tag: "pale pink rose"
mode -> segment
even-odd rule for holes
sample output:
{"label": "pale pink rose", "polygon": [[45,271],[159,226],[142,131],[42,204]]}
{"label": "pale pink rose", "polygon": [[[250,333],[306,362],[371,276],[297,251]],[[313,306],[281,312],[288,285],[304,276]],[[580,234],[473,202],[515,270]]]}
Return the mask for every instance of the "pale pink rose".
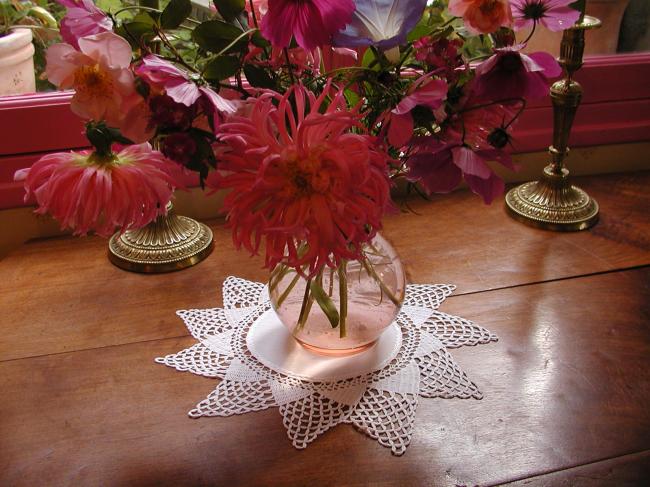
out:
{"label": "pale pink rose", "polygon": [[107,237],[117,230],[123,232],[130,229],[143,227],[158,216],[166,213],[166,205],[171,199],[174,187],[178,186],[179,166],[165,158],[160,152],[152,150],[149,144],[129,145],[115,155],[101,158],[89,151],[46,154],[30,168],[17,171],[15,180],[25,180],[26,200],[33,194],[39,206],[36,212],[40,214],[50,214],[60,222],[62,227],[72,229],[75,235],[84,235],[91,231]]}
{"label": "pale pink rose", "polygon": [[125,113],[142,98],[135,92],[134,77],[129,68],[132,54],[130,45],[121,37],[111,32],[105,32],[99,34],[79,39],[79,50],[74,49],[70,44],[61,43],[52,45],[47,51],[46,57],[47,61],[46,74],[48,80],[61,89],[74,89],[75,93],[72,99],[71,110],[82,118],[98,121],[106,121],[108,125],[119,126]]}

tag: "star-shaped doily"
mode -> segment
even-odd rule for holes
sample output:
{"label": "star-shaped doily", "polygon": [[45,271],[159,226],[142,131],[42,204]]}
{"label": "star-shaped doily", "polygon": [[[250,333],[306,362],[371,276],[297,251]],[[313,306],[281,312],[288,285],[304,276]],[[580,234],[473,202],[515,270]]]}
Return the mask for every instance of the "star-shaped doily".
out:
{"label": "star-shaped doily", "polygon": [[470,321],[438,311],[440,305],[456,288],[451,285],[408,285],[404,303],[396,320],[402,334],[402,345],[394,360],[380,370],[343,380],[314,382],[291,377],[264,366],[251,354],[246,345],[246,337],[252,323],[271,307],[265,285],[230,276],[223,284],[223,308],[183,310],[177,312],[198,343],[180,352],[156,359],[156,362],[184,371],[221,380],[215,389],[188,414],[193,418],[204,416],[227,416],[278,407],[289,437],[296,448],[304,448],[321,434],[340,423],[350,423],[398,455],[403,454],[411,439],[418,398],[482,398],[477,387],[458,366],[446,349],[497,341],[496,335]]}

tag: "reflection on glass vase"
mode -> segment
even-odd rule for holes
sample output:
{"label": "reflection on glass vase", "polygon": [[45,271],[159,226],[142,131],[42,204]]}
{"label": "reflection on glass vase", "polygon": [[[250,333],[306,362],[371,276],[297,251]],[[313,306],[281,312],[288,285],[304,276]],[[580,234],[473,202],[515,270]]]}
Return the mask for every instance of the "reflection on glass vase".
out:
{"label": "reflection on glass vase", "polygon": [[360,352],[372,346],[383,332],[393,321],[399,311],[404,298],[406,282],[403,266],[394,249],[382,236],[378,235],[364,248],[364,259],[360,261],[348,261],[336,269],[325,268],[320,274],[308,280],[298,275],[296,271],[281,264],[272,271],[269,283],[271,303],[281,322],[287,327],[298,342],[311,351],[327,355],[347,355]]}

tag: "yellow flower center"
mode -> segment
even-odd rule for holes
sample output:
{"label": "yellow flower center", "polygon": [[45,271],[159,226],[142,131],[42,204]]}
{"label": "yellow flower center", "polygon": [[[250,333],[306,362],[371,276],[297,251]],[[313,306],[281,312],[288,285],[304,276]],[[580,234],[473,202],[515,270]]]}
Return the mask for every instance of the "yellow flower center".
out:
{"label": "yellow flower center", "polygon": [[85,97],[104,97],[109,96],[112,92],[113,83],[110,75],[97,64],[93,65],[84,65],[79,67],[74,74],[74,87],[77,92]]}

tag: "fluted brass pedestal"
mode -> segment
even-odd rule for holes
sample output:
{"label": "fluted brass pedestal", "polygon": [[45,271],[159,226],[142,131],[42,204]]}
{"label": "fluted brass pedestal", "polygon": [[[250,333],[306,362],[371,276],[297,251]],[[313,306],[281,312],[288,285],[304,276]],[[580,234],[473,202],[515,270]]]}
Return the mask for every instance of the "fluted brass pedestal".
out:
{"label": "fluted brass pedestal", "polygon": [[159,273],[179,270],[196,264],[209,255],[213,248],[213,235],[211,230],[205,225],[190,218],[176,215],[173,208],[169,208],[168,215],[159,217],[148,225],[140,229],[128,231],[120,235],[116,233],[109,241],[109,260],[117,266],[129,271],[148,273]]}
{"label": "fluted brass pedestal", "polygon": [[587,229],[597,223],[599,208],[597,202],[584,191],[570,183],[569,172],[564,166],[564,160],[569,154],[568,141],[576,111],[581,101],[583,88],[573,78],[573,74],[582,66],[585,30],[600,27],[600,21],[594,17],[586,16],[570,28],[564,31],[561,47],[559,61],[566,73],[566,77],[554,83],[550,90],[554,118],[553,125],[553,144],[549,149],[552,161],[544,170],[542,177],[539,181],[529,182],[512,189],[506,194],[506,208],[514,218],[524,223],[544,229],[560,231],[575,231]]}
{"label": "fluted brass pedestal", "polygon": [[538,181],[526,183],[510,190],[506,196],[506,203],[509,213],[516,219],[524,223],[541,228],[559,231],[577,231],[586,229],[594,225],[598,220],[599,207],[596,201],[581,189],[571,184],[568,178],[568,172],[565,168],[561,174],[554,174],[550,165],[544,171],[543,177]]}

